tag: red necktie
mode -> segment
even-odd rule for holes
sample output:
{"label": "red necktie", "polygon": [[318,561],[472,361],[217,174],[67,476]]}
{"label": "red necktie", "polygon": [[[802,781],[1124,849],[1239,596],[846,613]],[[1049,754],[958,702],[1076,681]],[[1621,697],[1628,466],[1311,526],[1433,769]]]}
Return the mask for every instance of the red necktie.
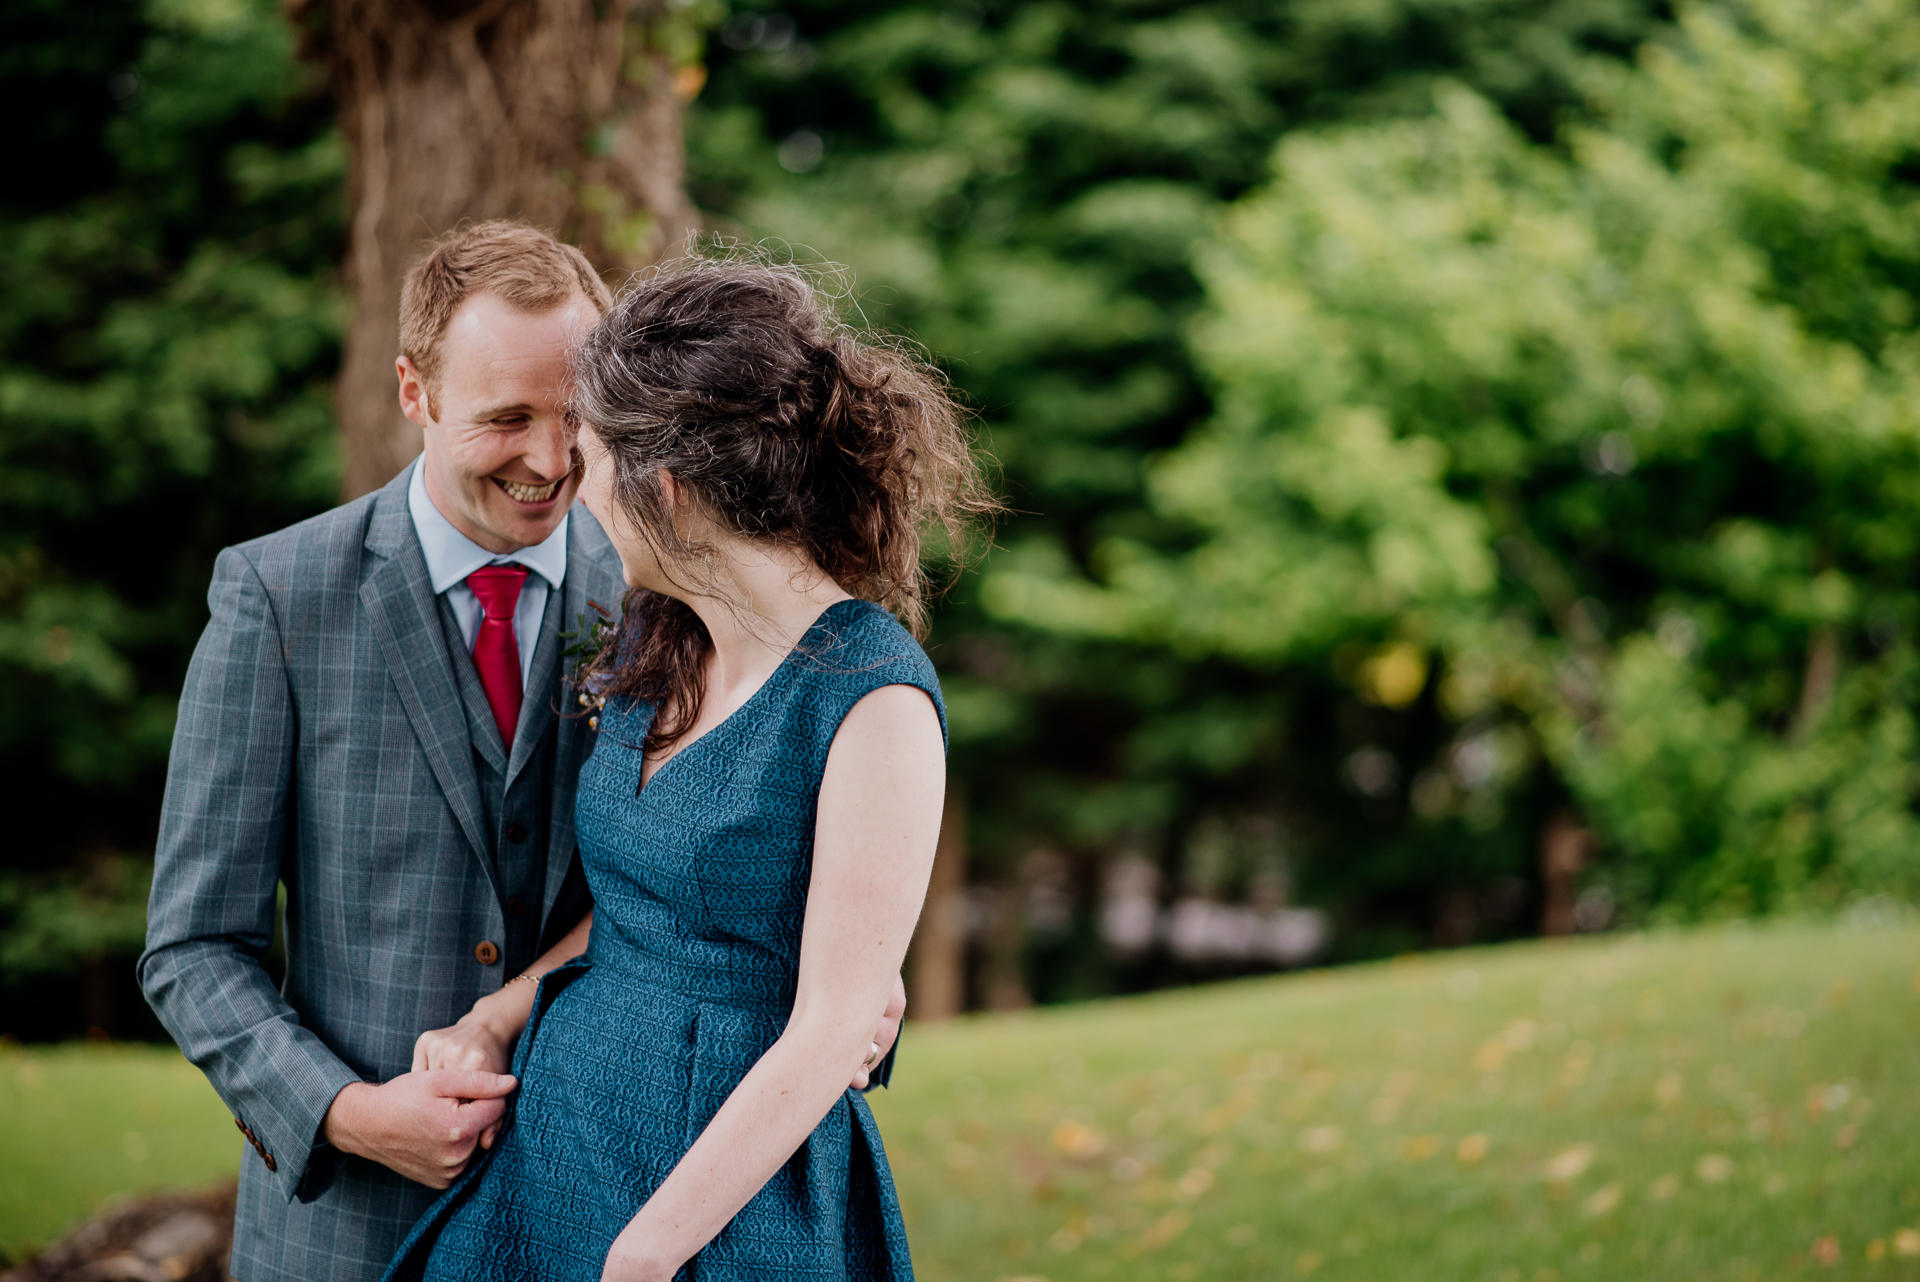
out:
{"label": "red necktie", "polygon": [[511,749],[523,698],[521,661],[513,626],[514,616],[528,570],[522,566],[510,564],[484,567],[467,576],[466,582],[482,606],[483,616],[475,635],[473,659],[503,741]]}

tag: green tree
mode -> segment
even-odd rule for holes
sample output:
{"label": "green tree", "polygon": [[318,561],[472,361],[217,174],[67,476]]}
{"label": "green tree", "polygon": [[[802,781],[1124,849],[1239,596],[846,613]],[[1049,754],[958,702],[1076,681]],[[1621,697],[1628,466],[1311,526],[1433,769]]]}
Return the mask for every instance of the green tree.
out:
{"label": "green tree", "polygon": [[[0,761],[17,804],[0,871],[0,975],[10,1032],[68,1032],[76,995],[66,981],[10,987],[28,974],[136,951],[144,874],[116,854],[149,849],[180,679],[204,618],[204,589],[216,550],[325,508],[339,488],[328,386],[337,361],[340,304],[332,285],[341,245],[343,155],[320,83],[293,59],[292,34],[268,0],[127,0],[78,8],[45,0],[15,0],[0,11],[0,84],[12,105],[4,162],[18,180],[0,195]],[[85,1019],[105,1025],[144,1013],[116,966],[86,988]]]}
{"label": "green tree", "polygon": [[1579,72],[1590,110],[1545,149],[1468,88],[1440,86],[1426,118],[1294,133],[1278,148],[1272,183],[1238,202],[1199,258],[1210,301],[1192,339],[1216,395],[1214,419],[1151,468],[1148,489],[1160,531],[1109,534],[1079,563],[1055,541],[1034,537],[995,564],[983,598],[995,614],[1068,635],[1122,638],[1181,654],[1333,671],[1382,704],[1425,697],[1454,730],[1430,760],[1408,760],[1412,805],[1437,834],[1499,809],[1501,787],[1568,788],[1600,827],[1611,858],[1597,876],[1634,907],[1690,914],[1831,902],[1852,891],[1920,891],[1915,818],[1916,541],[1920,541],[1920,345],[1912,326],[1920,275],[1920,25],[1905,5],[1879,0],[1835,10],[1795,0],[1687,5],[1673,36],[1650,43],[1631,66],[1594,61]]}
{"label": "green tree", "polygon": [[[1185,329],[1206,298],[1191,259],[1223,205],[1262,183],[1275,137],[1324,122],[1392,119],[1428,111],[1437,77],[1470,84],[1530,138],[1550,140],[1557,114],[1578,102],[1573,75],[1584,58],[1627,55],[1655,27],[1660,5],[1629,2],[1311,4],[1036,2],[883,4],[812,0],[785,8],[744,4],[718,34],[709,86],[688,117],[689,179],[697,201],[752,237],[773,237],[856,267],[868,319],[910,331],[940,356],[976,406],[1016,510],[988,567],[998,584],[1017,571],[1044,579],[1047,606],[1025,614],[969,578],[957,585],[939,620],[934,651],[953,709],[954,761],[971,797],[973,878],[1010,885],[1038,846],[1064,854],[1079,912],[1051,941],[1004,932],[990,948],[1025,948],[1028,976],[1041,998],[1158,981],[1168,972],[1108,970],[1087,933],[1108,853],[1134,850],[1197,891],[1232,896],[1276,857],[1293,859],[1312,897],[1345,905],[1343,947],[1359,954],[1403,948],[1428,938],[1436,892],[1530,871],[1535,824],[1529,815],[1445,847],[1340,783],[1340,759],[1382,736],[1413,738],[1424,753],[1448,733],[1440,718],[1357,707],[1321,664],[1280,666],[1217,646],[1170,645],[1152,633],[1075,626],[1063,592],[1110,545],[1179,543],[1190,528],[1148,492],[1152,460],[1212,415],[1214,385],[1196,369]],[[1341,852],[1307,867],[1309,850]]]}

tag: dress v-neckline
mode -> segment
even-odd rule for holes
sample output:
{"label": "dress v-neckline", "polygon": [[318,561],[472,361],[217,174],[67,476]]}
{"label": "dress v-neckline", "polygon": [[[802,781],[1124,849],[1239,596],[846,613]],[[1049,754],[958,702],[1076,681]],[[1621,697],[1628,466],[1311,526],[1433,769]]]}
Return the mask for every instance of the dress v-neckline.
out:
{"label": "dress v-neckline", "polygon": [[[833,611],[861,598],[848,596],[825,607],[806,628],[801,637],[787,652],[776,666],[745,700],[725,717],[679,749],[657,767],[649,777],[646,773],[644,752],[642,758],[640,777],[636,787],[636,796],[643,796],[655,786],[662,773],[728,726],[759,701],[782,675]],[[653,715],[657,715],[658,709],[656,705]]]}

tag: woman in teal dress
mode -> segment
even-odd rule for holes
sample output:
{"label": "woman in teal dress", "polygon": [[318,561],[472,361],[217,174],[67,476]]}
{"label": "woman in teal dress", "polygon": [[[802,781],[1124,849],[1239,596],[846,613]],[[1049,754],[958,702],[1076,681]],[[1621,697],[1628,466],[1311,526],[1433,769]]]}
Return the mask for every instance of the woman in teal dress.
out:
{"label": "woman in teal dress", "polygon": [[801,272],[725,260],[665,271],[636,287],[594,329],[573,362],[585,501],[616,545],[631,589],[617,639],[585,672],[586,687],[603,698],[597,747],[580,778],[576,832],[596,904],[587,954],[542,976],[512,1064],[520,1089],[493,1143],[418,1224],[389,1269],[388,1279],[731,1280],[911,1278],[901,1215],[875,1121],[848,1079],[876,1051],[873,1035],[925,894],[944,792],[944,711],[934,671],[912,636],[923,620],[920,531],[931,519],[960,547],[968,515],[989,509],[957,413],[937,375],[902,350],[860,340],[832,320]]}

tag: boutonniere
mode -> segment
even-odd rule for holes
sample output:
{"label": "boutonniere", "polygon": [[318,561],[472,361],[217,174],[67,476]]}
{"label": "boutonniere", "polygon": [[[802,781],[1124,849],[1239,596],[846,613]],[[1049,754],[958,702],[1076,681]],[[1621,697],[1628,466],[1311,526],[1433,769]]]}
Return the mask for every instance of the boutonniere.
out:
{"label": "boutonniere", "polygon": [[571,643],[563,651],[562,660],[578,657],[573,669],[574,679],[579,688],[578,703],[589,711],[588,723],[591,730],[598,730],[598,711],[604,706],[607,697],[599,691],[605,674],[598,671],[604,658],[610,659],[618,640],[619,624],[612,614],[597,602],[590,599],[586,602],[598,617],[577,616],[579,626],[575,631],[562,633],[560,640]]}

